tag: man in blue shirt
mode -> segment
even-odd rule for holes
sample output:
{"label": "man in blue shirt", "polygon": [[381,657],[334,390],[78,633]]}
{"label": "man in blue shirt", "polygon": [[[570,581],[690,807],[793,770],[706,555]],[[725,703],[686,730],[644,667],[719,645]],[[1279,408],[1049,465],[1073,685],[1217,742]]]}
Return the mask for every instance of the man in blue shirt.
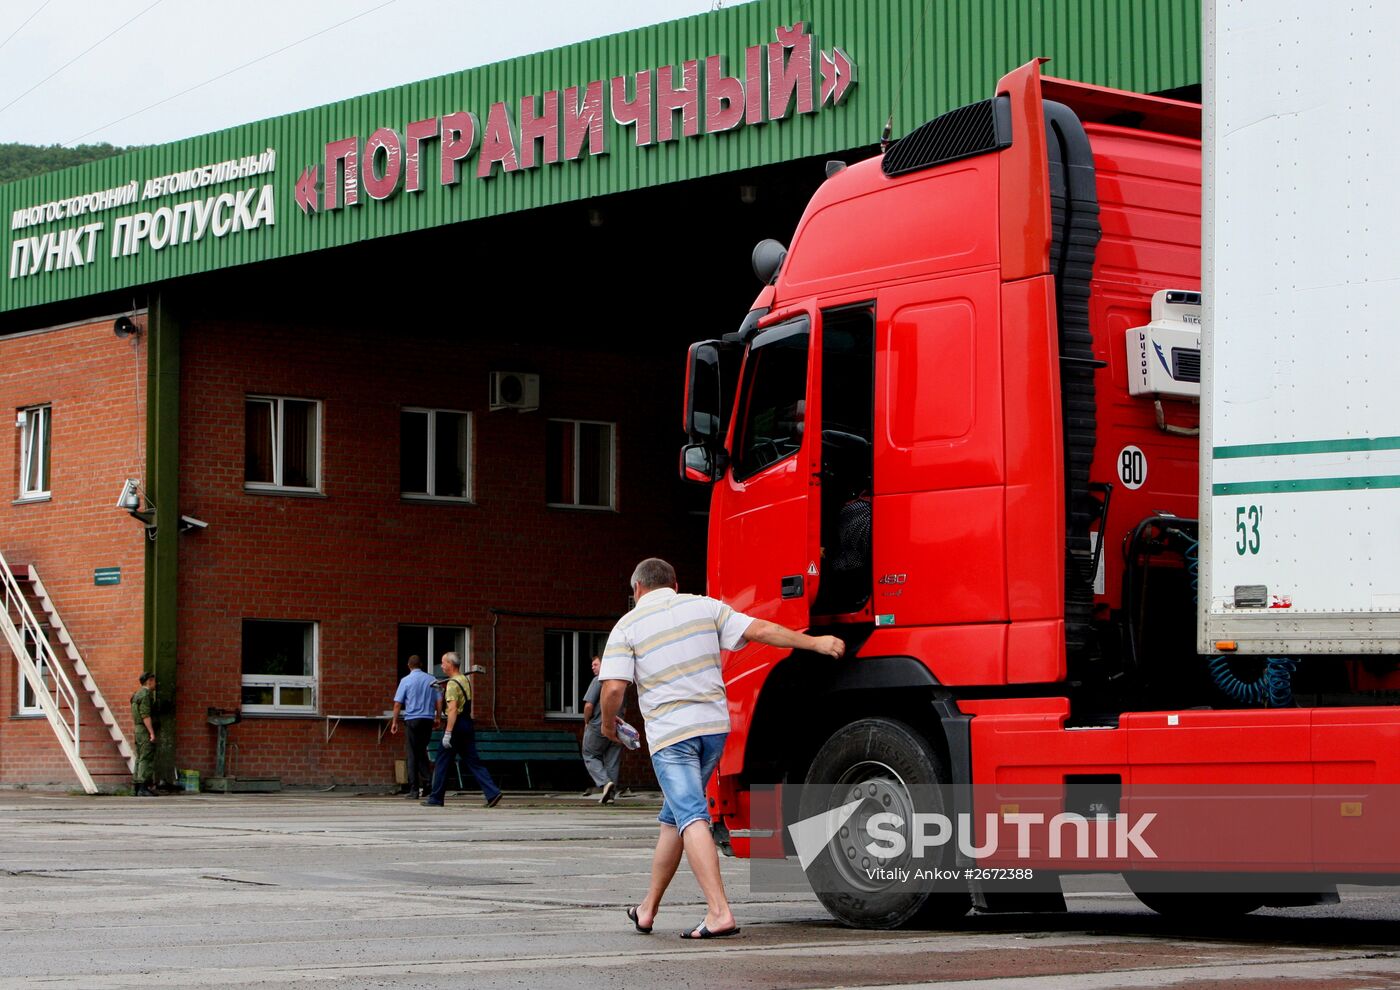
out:
{"label": "man in blue shirt", "polygon": [[410,671],[399,683],[394,699],[393,717],[390,728],[391,733],[397,734],[401,714],[406,731],[408,798],[420,798],[427,793],[431,782],[432,767],[427,752],[432,735],[436,715],[437,697],[434,678],[423,669],[423,662],[419,655],[411,655],[407,662]]}

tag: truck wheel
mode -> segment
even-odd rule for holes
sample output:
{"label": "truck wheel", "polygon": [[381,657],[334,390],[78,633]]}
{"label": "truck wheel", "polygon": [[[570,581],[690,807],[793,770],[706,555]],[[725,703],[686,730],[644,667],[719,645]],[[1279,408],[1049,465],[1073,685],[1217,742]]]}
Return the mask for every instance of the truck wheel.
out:
{"label": "truck wheel", "polygon": [[820,749],[811,764],[800,804],[800,821],[860,799],[864,801],[806,870],[808,879],[819,900],[834,918],[851,928],[890,929],[913,923],[935,924],[961,918],[972,906],[965,884],[948,891],[930,889],[932,884],[909,880],[872,878],[869,871],[928,870],[951,867],[955,851],[947,846],[916,860],[908,847],[900,856],[876,858],[852,839],[866,834],[865,825],[873,815],[890,811],[910,823],[915,812],[947,814],[940,785],[950,782],[942,759],[921,735],[903,723],[883,718],[866,718],[841,727]]}
{"label": "truck wheel", "polygon": [[1264,906],[1264,898],[1253,894],[1223,891],[1198,892],[1164,889],[1163,877],[1155,875],[1125,874],[1125,879],[1136,897],[1142,904],[1163,917],[1179,920],[1227,919],[1248,914]]}

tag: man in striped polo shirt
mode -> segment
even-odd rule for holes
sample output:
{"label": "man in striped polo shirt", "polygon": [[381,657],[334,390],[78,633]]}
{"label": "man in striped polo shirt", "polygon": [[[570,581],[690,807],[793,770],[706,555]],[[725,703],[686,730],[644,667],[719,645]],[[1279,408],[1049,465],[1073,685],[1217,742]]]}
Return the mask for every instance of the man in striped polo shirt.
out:
{"label": "man in striped polo shirt", "polygon": [[602,660],[602,731],[616,741],[616,719],[628,682],[636,684],[653,765],[664,799],[648,894],[628,915],[639,932],[650,933],[663,896],[684,852],[707,901],[704,921],[680,935],[687,939],[715,938],[739,933],[723,887],[705,794],[706,785],[719,760],[730,725],[720,651],[740,649],[750,641],[841,658],[845,643],[833,636],[812,637],[764,620],[748,617],[709,597],[678,594],[675,570],[665,561],[652,557],[639,563],[630,581],[637,606],[620,620],[611,634]]}

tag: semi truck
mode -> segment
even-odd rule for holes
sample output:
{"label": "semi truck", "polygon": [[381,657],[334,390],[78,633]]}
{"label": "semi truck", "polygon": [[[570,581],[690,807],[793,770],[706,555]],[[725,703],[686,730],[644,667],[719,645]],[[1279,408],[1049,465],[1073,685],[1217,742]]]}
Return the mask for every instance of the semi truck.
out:
{"label": "semi truck", "polygon": [[[1060,906],[1058,876],[1079,871],[1121,871],[1142,900],[1159,912],[1239,912],[1332,899],[1337,881],[1373,881],[1400,871],[1385,812],[1400,775],[1399,401],[1388,379],[1400,356],[1393,329],[1400,263],[1383,218],[1397,197],[1372,104],[1395,60],[1356,54],[1392,35],[1295,1],[1260,26],[1236,7],[1207,5],[1203,105],[1048,78],[1037,60],[1008,72],[985,100],[938,116],[855,165],[830,164],[788,247],[767,240],[752,255],[763,288],[738,330],[691,346],[687,368],[681,477],[710,487],[707,591],[748,615],[845,638],[848,656],[838,661],[755,645],[724,657],[732,729],[709,793],[720,845],[738,857],[792,855],[791,823],[825,813],[852,795],[917,813],[922,803],[1024,810],[1037,787],[1047,814],[1066,810],[1077,786],[1100,814],[1172,788],[1193,789],[1167,853],[1107,863],[1033,841],[1039,880],[1015,898],[978,883],[923,887],[876,878],[866,850],[835,835],[807,874],[818,897],[838,921],[872,929],[964,914],[972,906]],[[980,862],[949,847],[943,863]],[[1202,793],[1219,799],[1204,818]]]}

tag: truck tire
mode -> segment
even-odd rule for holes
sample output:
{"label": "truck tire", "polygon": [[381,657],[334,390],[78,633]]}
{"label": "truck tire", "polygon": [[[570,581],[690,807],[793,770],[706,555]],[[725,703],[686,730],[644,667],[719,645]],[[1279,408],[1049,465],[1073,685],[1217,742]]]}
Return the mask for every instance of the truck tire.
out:
{"label": "truck tire", "polygon": [[1194,892],[1177,889],[1163,889],[1166,885],[1163,881],[1169,878],[1154,874],[1125,874],[1124,878],[1139,901],[1157,914],[1176,920],[1189,920],[1228,919],[1248,914],[1264,906],[1264,897],[1250,893],[1222,891]]}
{"label": "truck tire", "polygon": [[[812,761],[800,803],[800,820],[818,816],[857,797],[866,798],[869,808],[862,806],[808,867],[806,876],[819,900],[835,919],[849,927],[868,929],[892,929],[913,923],[934,925],[959,919],[971,909],[971,899],[964,883],[951,890],[932,890],[927,882],[870,879],[866,871],[873,865],[865,851],[841,840],[860,833],[862,819],[881,809],[898,812],[909,822],[913,812],[948,814],[941,789],[950,779],[943,760],[921,735],[906,724],[886,718],[864,718],[841,727],[824,743]],[[909,849],[898,861],[876,860],[875,864],[887,868],[950,868],[955,857],[952,846],[943,846],[936,855],[913,861]]]}

